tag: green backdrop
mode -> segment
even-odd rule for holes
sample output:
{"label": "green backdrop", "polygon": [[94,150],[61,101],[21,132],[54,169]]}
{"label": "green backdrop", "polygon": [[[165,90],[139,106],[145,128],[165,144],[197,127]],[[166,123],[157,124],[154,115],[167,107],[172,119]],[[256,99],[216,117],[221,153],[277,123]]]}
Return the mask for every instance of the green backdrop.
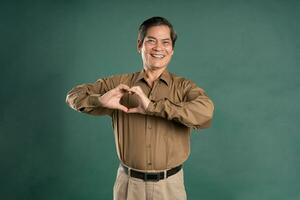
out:
{"label": "green backdrop", "polygon": [[112,189],[118,165],[110,118],[90,116],[73,111],[65,103],[66,93],[75,85],[92,82],[101,77],[140,70],[142,66],[141,58],[136,51],[137,28],[142,21],[151,16],[159,15],[168,18],[174,25],[179,36],[172,62],[169,67],[170,71],[190,79],[206,90],[215,104],[214,122],[211,128],[200,131],[193,131],[191,156],[185,165],[185,182],[189,200],[300,200],[300,194],[300,153],[299,116],[300,89],[299,68],[300,2],[296,0],[250,1],[224,1],[220,0],[200,1],[83,1],[38,1],[31,0],[26,2],[9,1],[0,3],[1,59],[0,172],[0,199],[7,200],[95,200],[112,198]]}

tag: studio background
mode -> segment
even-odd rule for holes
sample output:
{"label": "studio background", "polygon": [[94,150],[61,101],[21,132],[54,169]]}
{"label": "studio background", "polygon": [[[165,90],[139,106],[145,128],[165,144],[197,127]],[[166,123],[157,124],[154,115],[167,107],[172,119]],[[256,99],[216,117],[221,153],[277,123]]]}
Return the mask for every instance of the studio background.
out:
{"label": "studio background", "polygon": [[57,1],[0,1],[1,81],[0,150],[0,200],[82,200],[111,199],[118,164],[110,118],[90,116],[73,111],[65,103],[66,94],[74,86],[83,83],[93,82],[102,77],[141,70],[142,62],[136,50],[137,30],[142,21],[153,16],[164,16],[172,22],[178,34],[173,60],[169,66],[170,71],[192,80],[205,90],[215,104],[214,120],[211,128],[193,132],[191,140],[191,156],[185,164],[185,183],[188,196],[190,200],[300,200],[300,160],[299,111],[300,93],[299,68],[300,2],[296,0],[284,0],[224,1],[220,0],[202,1]]}

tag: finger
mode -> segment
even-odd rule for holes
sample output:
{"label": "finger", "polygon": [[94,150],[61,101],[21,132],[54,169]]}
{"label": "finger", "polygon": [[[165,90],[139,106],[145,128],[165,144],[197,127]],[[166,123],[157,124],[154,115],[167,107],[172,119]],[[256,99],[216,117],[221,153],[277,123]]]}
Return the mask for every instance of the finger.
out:
{"label": "finger", "polygon": [[143,92],[142,88],[139,86],[137,86],[136,89],[138,92]]}
{"label": "finger", "polygon": [[127,113],[139,113],[139,109],[137,108],[129,108],[127,111]]}
{"label": "finger", "polygon": [[120,89],[122,89],[128,91],[130,89],[129,86],[128,86],[124,84],[121,84],[117,87]]}
{"label": "finger", "polygon": [[138,91],[138,86],[135,86],[131,88],[128,90],[134,93],[137,93]]}
{"label": "finger", "polygon": [[137,97],[141,97],[140,96],[136,91],[132,90],[131,89],[128,93],[131,95],[137,95]]}
{"label": "finger", "polygon": [[116,94],[121,95],[122,95],[127,92],[129,91],[129,87],[125,85],[122,86],[120,85],[116,87],[115,90]]}
{"label": "finger", "polygon": [[116,108],[124,112],[128,112],[128,108],[120,104],[121,105],[116,106]]}
{"label": "finger", "polygon": [[128,92],[131,94],[134,94],[135,93],[134,89],[130,88]]}
{"label": "finger", "polygon": [[130,88],[130,91],[136,94],[141,97],[142,95],[143,97],[144,93],[140,87],[139,86],[135,86],[135,87]]}

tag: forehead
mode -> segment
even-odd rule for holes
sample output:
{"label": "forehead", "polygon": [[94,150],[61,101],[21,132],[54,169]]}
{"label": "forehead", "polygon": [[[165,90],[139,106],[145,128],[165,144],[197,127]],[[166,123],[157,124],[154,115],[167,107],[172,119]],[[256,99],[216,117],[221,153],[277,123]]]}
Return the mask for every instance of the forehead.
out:
{"label": "forehead", "polygon": [[156,26],[153,26],[149,28],[148,29],[145,37],[153,37],[159,39],[171,39],[170,32],[170,28],[168,26],[164,25],[160,25]]}

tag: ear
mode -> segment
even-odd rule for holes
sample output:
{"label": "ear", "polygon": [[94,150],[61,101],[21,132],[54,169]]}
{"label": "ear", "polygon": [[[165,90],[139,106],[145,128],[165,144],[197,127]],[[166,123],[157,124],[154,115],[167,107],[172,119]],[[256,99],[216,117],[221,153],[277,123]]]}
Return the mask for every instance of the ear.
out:
{"label": "ear", "polygon": [[171,55],[175,54],[174,53],[174,47],[172,47]]}
{"label": "ear", "polygon": [[138,53],[141,53],[142,41],[138,39],[137,42],[137,49]]}

